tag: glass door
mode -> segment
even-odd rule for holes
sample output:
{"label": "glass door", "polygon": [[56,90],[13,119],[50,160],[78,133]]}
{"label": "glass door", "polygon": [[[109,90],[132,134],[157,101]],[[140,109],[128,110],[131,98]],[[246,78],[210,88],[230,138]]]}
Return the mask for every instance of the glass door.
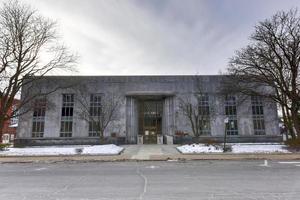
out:
{"label": "glass door", "polygon": [[139,135],[143,135],[144,143],[147,144],[153,144],[157,143],[157,135],[163,134],[162,133],[162,122],[163,104],[161,100],[142,100],[144,101],[140,101],[139,111]]}

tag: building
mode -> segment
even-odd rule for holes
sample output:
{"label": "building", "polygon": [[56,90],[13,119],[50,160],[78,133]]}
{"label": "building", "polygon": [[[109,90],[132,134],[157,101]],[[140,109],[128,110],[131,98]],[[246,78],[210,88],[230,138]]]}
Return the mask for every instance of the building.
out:
{"label": "building", "polygon": [[[15,138],[16,138],[16,134],[18,125],[18,117],[12,117],[11,119],[4,122],[4,125],[2,129],[2,143],[13,143]],[[10,117],[15,110],[16,112],[16,109],[20,102],[20,100],[16,99],[15,99],[7,114],[8,114]]]}
{"label": "building", "polygon": [[[246,97],[241,101],[238,94],[222,94],[220,90],[224,76],[215,76],[52,76],[44,77],[33,86],[22,89],[22,99],[31,92],[50,93],[45,96],[36,98],[31,105],[32,109],[20,117],[17,138],[18,143],[32,145],[55,144],[96,144],[100,142],[127,143],[133,144],[140,143],[153,143],[162,142],[162,137],[165,143],[173,139],[173,143],[193,142],[210,139],[222,141],[226,132],[228,142],[274,142],[281,141],[279,129],[276,103],[259,97]],[[191,124],[183,110],[185,102],[189,102],[191,106],[202,119],[198,124],[197,138],[193,130]],[[103,139],[98,139],[102,134],[101,130],[106,122],[94,120],[104,118],[109,115],[107,107],[112,108],[117,112],[111,115],[111,121],[103,131]]]}

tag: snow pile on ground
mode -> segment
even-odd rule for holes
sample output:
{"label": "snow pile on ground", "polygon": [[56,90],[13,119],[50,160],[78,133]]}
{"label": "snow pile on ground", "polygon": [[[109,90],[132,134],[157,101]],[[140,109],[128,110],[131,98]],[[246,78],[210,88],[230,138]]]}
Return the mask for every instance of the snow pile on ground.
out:
{"label": "snow pile on ground", "polygon": [[121,152],[125,148],[117,146],[113,144],[109,144],[111,145],[100,145],[85,147],[82,154],[87,154],[91,155],[100,154],[105,154],[109,155],[122,153]]}
{"label": "snow pile on ground", "polygon": [[286,148],[286,146],[285,145],[277,144],[235,144],[233,145],[232,146],[232,152],[235,153],[290,153]]}
{"label": "snow pile on ground", "polygon": [[[290,153],[286,148],[285,150],[286,145],[276,144],[262,144],[240,143],[237,143],[233,144],[227,144],[232,147],[232,151],[229,153]],[[177,147],[177,148],[181,153],[186,154],[207,153],[218,153],[223,152],[221,143],[220,146],[215,146],[211,145],[207,146],[203,144],[192,144],[190,145],[185,145]]]}
{"label": "snow pile on ground", "polygon": [[193,144],[189,145],[185,145],[177,147],[177,148],[180,152],[184,154],[199,153],[218,153],[223,152],[222,148],[216,148],[215,146],[211,145],[205,146],[207,145],[201,144]]}
{"label": "snow pile on ground", "polygon": [[113,144],[109,144],[107,145],[98,145],[86,146],[82,145],[72,146],[49,146],[37,147],[15,148],[8,148],[4,151],[0,151],[0,155],[17,156],[29,156],[36,155],[34,156],[53,155],[78,155],[76,154],[85,155],[115,155],[120,154],[123,150],[125,148],[117,146]]}

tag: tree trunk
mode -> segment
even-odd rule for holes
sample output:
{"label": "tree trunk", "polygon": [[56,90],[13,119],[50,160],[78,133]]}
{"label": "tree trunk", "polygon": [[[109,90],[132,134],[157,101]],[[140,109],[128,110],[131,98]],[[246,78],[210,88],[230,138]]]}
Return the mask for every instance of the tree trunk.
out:
{"label": "tree trunk", "polygon": [[104,130],[100,130],[100,134],[99,139],[101,144],[105,143],[104,142]]}
{"label": "tree trunk", "polygon": [[0,145],[2,143],[3,135],[4,122],[1,118],[0,120]]}
{"label": "tree trunk", "polygon": [[300,134],[300,122],[298,114],[298,111],[297,110],[293,110],[291,114],[292,114],[293,126],[295,129],[296,130],[295,139],[298,138],[299,138]]}
{"label": "tree trunk", "polygon": [[0,128],[0,145],[2,143],[3,131],[1,127]]}
{"label": "tree trunk", "polygon": [[291,135],[294,140],[296,138],[296,134],[294,128],[293,127],[293,123],[292,118],[290,113],[288,112],[287,118],[287,122],[288,126],[287,126],[289,134]]}
{"label": "tree trunk", "polygon": [[197,139],[200,135],[199,126],[199,122],[198,117],[195,116],[195,125],[196,135]]}
{"label": "tree trunk", "polygon": [[189,118],[191,125],[194,136],[196,136],[197,132],[196,134],[195,126],[192,116],[189,116]]}
{"label": "tree trunk", "polygon": [[293,124],[291,119],[291,115],[288,109],[285,105],[281,105],[283,117],[283,121],[285,126],[286,126],[288,133],[292,138],[293,139],[297,138],[296,137],[295,133],[293,129]]}

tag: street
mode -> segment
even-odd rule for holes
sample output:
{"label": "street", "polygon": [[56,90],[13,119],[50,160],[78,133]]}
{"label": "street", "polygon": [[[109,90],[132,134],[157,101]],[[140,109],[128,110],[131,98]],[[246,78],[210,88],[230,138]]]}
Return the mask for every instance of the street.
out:
{"label": "street", "polygon": [[195,199],[244,200],[265,199],[274,200],[278,199],[283,200],[292,200],[299,199],[300,193],[300,162],[290,161],[281,162],[279,161],[199,161],[133,162],[101,162],[79,163],[72,162],[64,163],[36,164],[0,164],[0,200],[22,200],[61,199],[65,200],[110,199],[130,200],[139,199],[158,199],[162,200],[173,199]]}

